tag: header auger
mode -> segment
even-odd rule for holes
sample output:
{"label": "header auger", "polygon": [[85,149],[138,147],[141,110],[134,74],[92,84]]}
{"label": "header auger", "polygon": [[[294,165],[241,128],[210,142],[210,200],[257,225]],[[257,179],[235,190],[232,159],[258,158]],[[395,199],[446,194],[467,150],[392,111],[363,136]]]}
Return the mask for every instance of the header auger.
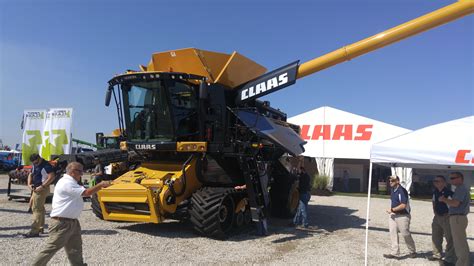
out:
{"label": "header auger", "polygon": [[297,61],[268,73],[264,67],[237,53],[225,54],[192,48],[155,53],[147,66],[140,66],[140,71],[129,71],[110,80],[106,101],[107,106],[113,94],[116,103],[123,141],[120,148],[129,152],[129,157],[137,167],[116,179],[111,187],[100,191],[97,198],[93,199],[93,208],[96,215],[107,220],[161,223],[167,218],[190,219],[196,231],[203,235],[216,238],[224,238],[233,231],[254,220],[261,235],[267,232],[266,216],[270,213],[284,217],[292,216],[298,205],[297,179],[290,173],[281,158],[284,154],[297,155],[304,153],[304,142],[299,135],[299,127],[286,122],[286,114],[271,107],[269,103],[257,100],[261,96],[277,91],[294,83],[298,79],[472,13],[474,9],[474,0],[458,2],[411,21],[302,64]]}

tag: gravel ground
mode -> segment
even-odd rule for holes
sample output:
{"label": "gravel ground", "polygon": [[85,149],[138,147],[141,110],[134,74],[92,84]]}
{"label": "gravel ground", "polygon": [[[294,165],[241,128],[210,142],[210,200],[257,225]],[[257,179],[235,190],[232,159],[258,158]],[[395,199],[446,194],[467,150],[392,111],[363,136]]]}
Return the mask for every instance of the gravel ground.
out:
{"label": "gravel ground", "polygon": [[[80,221],[82,228],[84,256],[88,265],[172,264],[294,264],[317,265],[364,265],[366,198],[360,197],[339,196],[323,197],[313,196],[310,201],[309,212],[311,225],[318,228],[307,231],[286,227],[288,220],[272,219],[269,227],[270,235],[265,237],[256,237],[252,229],[224,241],[219,241],[200,237],[194,234],[190,225],[184,222],[172,221],[161,224],[146,224],[107,222],[97,219],[91,211],[90,202],[86,202]],[[419,255],[416,259],[390,260],[382,258],[383,253],[389,252],[388,216],[383,212],[389,205],[389,199],[371,199],[371,216],[369,236],[369,265],[439,265],[426,259],[431,249],[431,202],[412,200],[413,217],[411,227]],[[46,233],[39,238],[21,239],[20,234],[28,231],[32,215],[25,212],[29,204],[19,201],[8,201],[6,195],[7,175],[0,175],[0,256],[2,265],[29,264],[47,239]],[[474,251],[474,208],[470,207],[468,235],[470,249]],[[51,260],[52,264],[69,264],[64,250],[60,250]],[[401,253],[407,253],[406,246],[401,242]],[[49,214],[52,204],[47,204],[46,208]],[[471,261],[474,262],[474,253],[471,251]]]}

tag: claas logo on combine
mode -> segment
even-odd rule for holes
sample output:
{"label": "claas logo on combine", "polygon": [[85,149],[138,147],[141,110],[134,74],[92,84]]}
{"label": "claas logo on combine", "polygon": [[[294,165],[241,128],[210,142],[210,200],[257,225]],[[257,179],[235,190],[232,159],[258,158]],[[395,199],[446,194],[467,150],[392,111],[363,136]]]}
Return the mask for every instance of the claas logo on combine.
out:
{"label": "claas logo on combine", "polygon": [[369,124],[364,124],[355,126],[348,124],[343,125],[303,125],[301,127],[301,137],[305,140],[346,140],[369,141],[371,138],[373,125]]}
{"label": "claas logo on combine", "polygon": [[273,77],[265,81],[259,83],[246,89],[242,90],[241,95],[241,100],[245,100],[249,98],[260,94],[266,91],[268,91],[285,84],[288,83],[288,73],[286,72],[278,76]]}
{"label": "claas logo on combine", "polygon": [[142,150],[152,150],[156,149],[156,145],[154,144],[135,144],[135,149]]}

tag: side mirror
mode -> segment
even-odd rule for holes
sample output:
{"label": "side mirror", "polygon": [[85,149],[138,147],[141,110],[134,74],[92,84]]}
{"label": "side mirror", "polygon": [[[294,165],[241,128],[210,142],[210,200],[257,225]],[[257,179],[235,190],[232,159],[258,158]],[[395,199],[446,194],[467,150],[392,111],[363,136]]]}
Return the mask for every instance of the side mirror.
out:
{"label": "side mirror", "polygon": [[199,98],[203,100],[209,99],[208,98],[208,86],[206,81],[202,81],[200,82],[199,91]]}
{"label": "side mirror", "polygon": [[111,98],[111,95],[113,90],[113,86],[109,86],[106,93],[105,102],[105,106],[109,106]]}

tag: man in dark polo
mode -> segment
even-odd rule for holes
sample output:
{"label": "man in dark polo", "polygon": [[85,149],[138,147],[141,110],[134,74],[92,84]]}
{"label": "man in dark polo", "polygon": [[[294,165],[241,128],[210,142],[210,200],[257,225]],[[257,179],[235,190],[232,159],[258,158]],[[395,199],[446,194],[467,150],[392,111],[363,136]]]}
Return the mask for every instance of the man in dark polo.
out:
{"label": "man in dark polo", "polygon": [[32,202],[33,222],[30,231],[22,236],[27,238],[34,237],[39,237],[39,233],[44,230],[46,210],[45,212],[45,205],[46,199],[50,192],[50,184],[55,180],[55,175],[53,167],[45,160],[35,153],[30,155],[30,160],[33,165],[32,171],[29,175],[27,180],[27,184],[29,188],[32,192],[31,197]]}
{"label": "man in dark polo", "polygon": [[398,232],[400,232],[410,252],[408,256],[410,258],[416,258],[416,250],[414,241],[409,230],[411,217],[410,212],[409,196],[407,190],[400,185],[400,181],[398,176],[390,176],[389,179],[391,190],[391,208],[385,211],[389,214],[389,229],[391,241],[391,253],[382,255],[386,258],[398,258],[399,254],[399,243]]}
{"label": "man in dark polo", "polygon": [[467,240],[466,231],[468,224],[467,214],[469,213],[469,208],[470,197],[468,188],[463,184],[464,180],[463,174],[459,172],[454,172],[450,174],[451,185],[457,186],[451,199],[444,196],[439,197],[439,201],[447,204],[449,208],[449,220],[455,253],[457,258],[456,266],[465,265],[470,265],[469,252],[469,248]]}
{"label": "man in dark polo", "polygon": [[443,237],[446,238],[446,250],[444,260],[445,262],[453,264],[455,260],[454,248],[449,221],[448,211],[448,207],[445,202],[440,202],[439,199],[442,195],[443,197],[448,198],[452,196],[453,192],[447,188],[446,180],[444,176],[439,175],[435,177],[433,183],[435,188],[434,188],[432,200],[434,216],[432,222],[432,256],[428,258],[431,260],[441,260]]}

